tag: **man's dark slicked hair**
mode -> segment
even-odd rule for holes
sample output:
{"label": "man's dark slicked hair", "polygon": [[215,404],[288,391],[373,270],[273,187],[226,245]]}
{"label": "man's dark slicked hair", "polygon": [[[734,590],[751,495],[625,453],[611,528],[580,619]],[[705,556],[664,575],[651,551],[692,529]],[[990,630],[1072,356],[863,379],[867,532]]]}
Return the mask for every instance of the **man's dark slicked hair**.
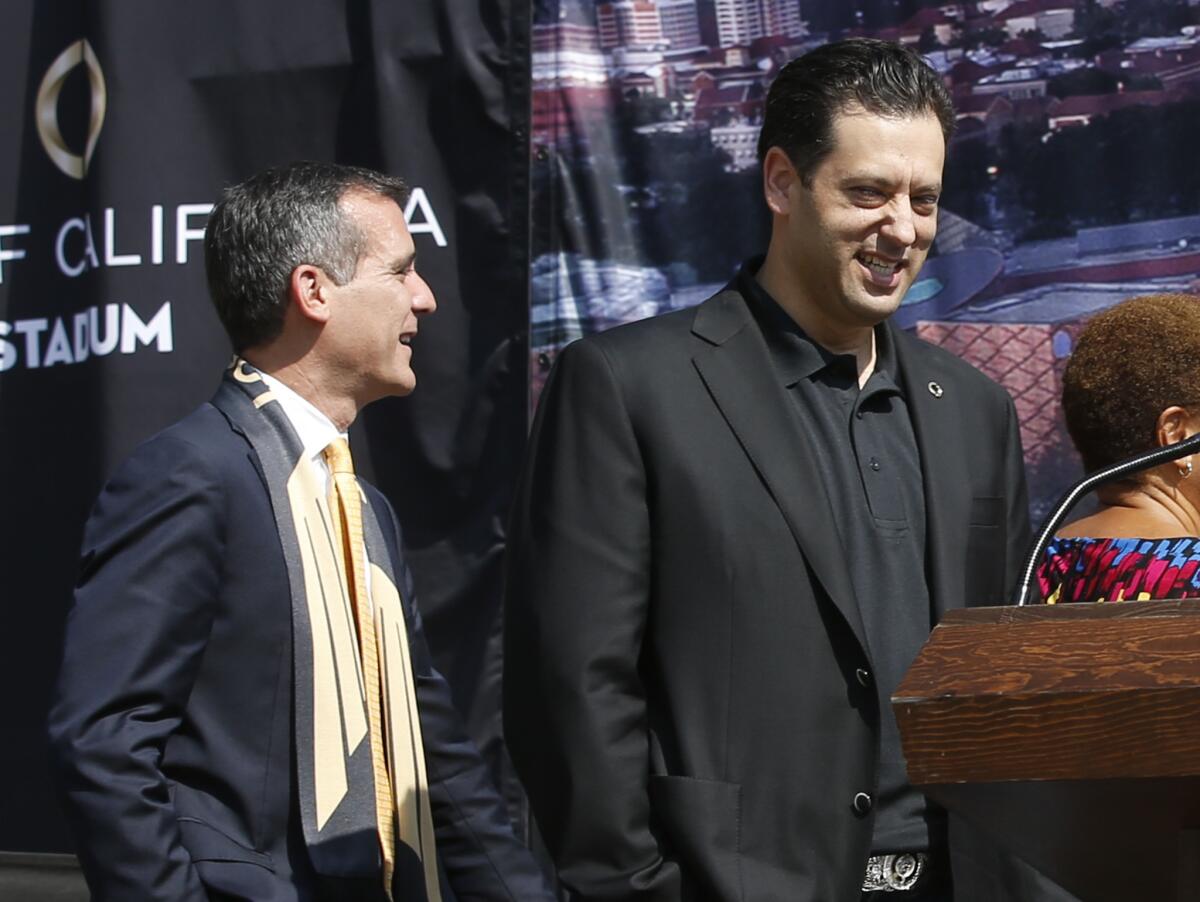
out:
{"label": "man's dark slicked hair", "polygon": [[769,88],[758,146],[760,165],[771,147],[778,146],[787,153],[805,185],[809,184],[814,170],[833,149],[833,122],[837,115],[858,107],[872,114],[892,118],[908,118],[932,114],[938,119],[947,143],[953,133],[955,118],[951,98],[937,75],[917,53],[900,45],[874,39],[858,38],[823,45],[785,65]]}
{"label": "man's dark slicked hair", "polygon": [[282,332],[292,271],[303,263],[318,266],[338,285],[347,283],[353,276],[367,240],[356,224],[343,212],[339,203],[348,193],[357,192],[389,198],[403,209],[410,191],[402,180],[363,168],[323,162],[298,162],[266,170],[226,190],[209,218],[205,239],[205,265],[210,295],[218,315],[237,353],[273,340]]}

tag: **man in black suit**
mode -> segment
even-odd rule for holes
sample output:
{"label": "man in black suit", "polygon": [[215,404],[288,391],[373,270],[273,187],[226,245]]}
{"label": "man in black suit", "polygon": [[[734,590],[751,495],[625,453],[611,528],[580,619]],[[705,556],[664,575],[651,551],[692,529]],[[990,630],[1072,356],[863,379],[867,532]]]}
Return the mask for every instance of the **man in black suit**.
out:
{"label": "man in black suit", "polygon": [[81,574],[67,627],[64,661],[49,731],[85,875],[96,900],[290,900],[526,900],[551,898],[534,861],[516,839],[482,760],[463,732],[446,684],[430,663],[392,508],[374,488],[353,478],[344,434],[360,409],[373,400],[414,390],[411,341],[436,301],[415,267],[415,249],[402,212],[407,190],[401,181],[363,169],[306,162],[265,172],[227,191],[209,219],[205,260],[214,304],[239,356],[212,401],[140,446],[106,485],[86,528]]}
{"label": "man in black suit", "polygon": [[773,234],[765,258],[750,260],[726,288],[697,307],[592,335],[563,349],[541,398],[513,518],[506,598],[505,724],[509,747],[561,880],[577,900],[725,900],[819,902],[867,897],[942,900],[952,896],[946,814],[908,785],[889,697],[938,617],[951,606],[1001,604],[1030,535],[1018,424],[1010,396],[970,366],[887,322],[918,274],[935,236],[944,158],[955,115],[939,78],[911,51],[877,41],[852,40],[820,48],[784,67],[769,91],[759,151]]}

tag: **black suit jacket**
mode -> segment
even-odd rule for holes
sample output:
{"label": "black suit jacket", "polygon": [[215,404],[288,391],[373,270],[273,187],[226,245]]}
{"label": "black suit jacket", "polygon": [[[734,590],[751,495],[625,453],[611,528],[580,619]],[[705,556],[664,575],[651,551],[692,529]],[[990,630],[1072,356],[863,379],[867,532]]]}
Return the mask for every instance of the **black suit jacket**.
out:
{"label": "black suit jacket", "polygon": [[[295,787],[291,599],[285,563],[267,490],[255,453],[243,435],[213,406],[207,405],[139,447],[106,486],[86,527],[81,573],[66,629],[65,656],[49,727],[68,812],[87,879],[96,900],[297,900],[372,897],[379,886],[320,886],[306,858]],[[461,728],[447,686],[430,662],[393,511],[377,490],[363,485],[385,534],[406,607],[440,861],[459,900],[522,900],[547,898],[537,867],[515,837],[481,759]],[[424,898],[420,890],[399,886],[396,902]]]}
{"label": "black suit jacket", "polygon": [[[742,295],[729,288],[698,307],[614,329],[565,347],[542,395],[513,519],[506,597],[505,725],[510,750],[564,884],[581,900],[822,902],[858,899],[873,819],[852,806],[856,793],[875,791],[881,698],[855,674],[871,670],[860,610],[888,598],[856,598],[811,448],[770,361],[763,336]],[[962,360],[894,329],[894,343],[922,463],[927,515],[928,576],[936,613],[957,606],[1000,604],[1030,535],[1018,424],[1009,395]]]}

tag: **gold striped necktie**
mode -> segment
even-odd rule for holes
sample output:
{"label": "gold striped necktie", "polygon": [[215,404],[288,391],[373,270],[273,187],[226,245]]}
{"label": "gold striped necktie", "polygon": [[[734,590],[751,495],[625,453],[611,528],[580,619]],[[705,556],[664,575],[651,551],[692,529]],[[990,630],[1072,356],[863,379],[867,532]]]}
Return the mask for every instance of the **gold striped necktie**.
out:
{"label": "gold striped necktie", "polygon": [[370,750],[374,780],[376,816],[383,862],[384,887],[390,900],[395,862],[394,798],[385,751],[379,656],[374,614],[366,582],[367,563],[365,549],[360,490],[355,475],[347,440],[338,438],[324,449],[324,458],[330,470],[330,504],[356,621],[362,670],[365,687]]}

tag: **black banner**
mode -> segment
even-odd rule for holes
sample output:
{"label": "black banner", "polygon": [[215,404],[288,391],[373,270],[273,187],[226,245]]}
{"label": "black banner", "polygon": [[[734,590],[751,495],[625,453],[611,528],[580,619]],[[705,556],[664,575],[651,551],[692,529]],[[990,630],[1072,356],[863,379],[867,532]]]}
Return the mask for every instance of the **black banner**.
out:
{"label": "black banner", "polygon": [[305,157],[364,165],[401,175],[414,187],[407,214],[424,276],[438,294],[439,310],[423,327],[413,356],[420,386],[413,398],[379,403],[355,425],[364,469],[394,502],[402,520],[434,651],[476,736],[501,769],[498,715],[499,566],[503,514],[525,431],[528,231],[526,124],[526,5],[492,0],[224,2],[184,5],[137,1],[48,4],[15,0],[6,4],[0,61],[7,128],[0,139],[0,465],[5,481],[1,511],[0,684],[5,685],[5,741],[0,744],[0,851],[62,851],[70,848],[45,763],[44,725],[84,518],[105,476],[135,444],[211,396],[230,351],[203,288],[202,238],[207,213],[222,187],[272,164]]}

